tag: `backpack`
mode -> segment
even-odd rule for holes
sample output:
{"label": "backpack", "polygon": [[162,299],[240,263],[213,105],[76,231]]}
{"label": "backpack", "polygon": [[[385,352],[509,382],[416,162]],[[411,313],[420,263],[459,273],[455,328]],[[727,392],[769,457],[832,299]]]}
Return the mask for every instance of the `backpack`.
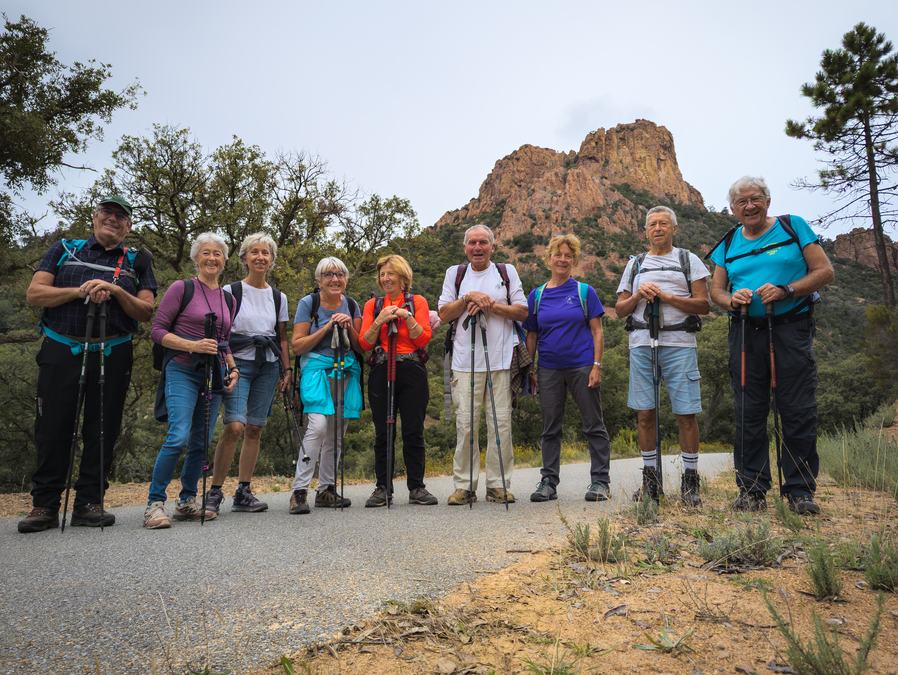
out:
{"label": "backpack", "polygon": [[[230,284],[231,288],[231,292],[236,306],[232,312],[232,319],[236,319],[241,307],[242,301],[242,281],[237,281]],[[280,291],[272,285],[270,286],[273,296],[275,311],[275,333],[278,334],[278,319],[280,315],[281,302],[282,298]]]}
{"label": "backpack", "polygon": [[[583,282],[577,281],[578,290],[578,294],[585,321],[589,323],[588,309],[587,304],[587,298],[589,286]],[[543,293],[547,286],[547,282],[535,288],[534,311],[534,318],[538,319],[538,313]]]}
{"label": "backpack", "polygon": [[[724,249],[724,265],[745,257],[758,255],[773,249],[789,245],[794,243],[801,250],[801,246],[796,232],[791,223],[791,214],[775,216],[790,239],[771,244],[731,257],[727,257],[728,250],[737,230],[743,226],[737,225],[732,227],[725,234],[708,252],[703,258],[708,259],[717,248],[723,243]],[[792,309],[790,313],[796,312],[805,306],[810,306],[813,310],[813,305],[820,301],[821,297],[818,291],[814,291],[801,303]],[[733,290],[731,282],[728,289]]]}
{"label": "backpack", "polygon": [[[119,276],[123,274],[133,279],[138,290],[140,289],[140,278],[137,272],[146,270],[146,258],[149,254],[145,252],[144,257],[140,257],[142,251],[136,248],[124,246],[123,251],[115,267],[110,267],[93,263],[87,263],[80,260],[76,255],[86,246],[88,239],[62,239],[63,252],[56,264],[56,269],[66,266],[81,266],[100,271],[113,272],[113,283],[117,283]],[[124,268],[123,263],[127,260],[128,268]]]}
{"label": "backpack", "polygon": [[[506,263],[495,263],[496,267],[506,291],[507,304],[511,306],[510,291],[510,280]],[[457,319],[450,322],[444,344],[444,349],[446,354],[452,354],[457,321]],[[460,287],[468,268],[468,263],[463,263],[457,266],[456,275],[454,282],[455,293],[457,298],[460,291]],[[521,328],[519,322],[514,322],[516,330],[520,336],[524,334]]]}
{"label": "backpack", "polygon": [[[173,328],[179,317],[187,307],[195,293],[196,280],[187,278],[184,282],[184,287],[182,296],[179,307],[169,326],[169,329]],[[160,344],[154,342],[152,347],[153,363],[153,368],[158,371],[162,371],[165,358],[165,353],[167,349]],[[234,297],[226,291],[223,291],[225,303],[227,306],[232,319],[236,316],[235,301]]]}
{"label": "backpack", "polygon": [[[677,271],[684,275],[689,294],[692,295],[691,266],[689,259],[689,253],[686,249],[678,248],[679,267],[664,266],[645,271],[648,272]],[[698,315],[688,315],[683,321],[676,324],[660,327],[664,331],[677,331],[682,330],[688,333],[700,332],[702,326],[701,319]],[[636,256],[631,267],[629,282],[632,295],[634,282],[647,255],[647,251]],[[638,329],[645,329],[649,327],[647,323],[635,319],[632,313],[625,319],[625,330],[629,332]]]}

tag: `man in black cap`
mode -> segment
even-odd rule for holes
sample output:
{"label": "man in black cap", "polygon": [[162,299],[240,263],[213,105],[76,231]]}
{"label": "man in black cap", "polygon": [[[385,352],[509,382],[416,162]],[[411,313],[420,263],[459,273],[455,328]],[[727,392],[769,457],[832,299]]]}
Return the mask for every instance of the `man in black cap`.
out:
{"label": "man in black cap", "polygon": [[18,523],[19,533],[35,532],[58,527],[61,495],[66,486],[74,430],[84,345],[88,350],[82,434],[83,448],[71,522],[72,526],[111,526],[116,519],[101,507],[99,355],[99,320],[95,321],[92,332],[87,336],[89,303],[106,303],[105,380],[103,395],[103,487],[112,463],[112,451],[119,432],[132,366],[132,337],[140,322],[151,319],[157,286],[149,253],[122,244],[132,226],[132,206],[120,195],[111,195],[98,201],[92,215],[93,233],[87,240],[61,240],[52,245],[41,261],[25,295],[29,305],[43,307],[41,328],[45,337],[36,359],[39,367],[35,431],[37,466],[32,478],[32,511]]}

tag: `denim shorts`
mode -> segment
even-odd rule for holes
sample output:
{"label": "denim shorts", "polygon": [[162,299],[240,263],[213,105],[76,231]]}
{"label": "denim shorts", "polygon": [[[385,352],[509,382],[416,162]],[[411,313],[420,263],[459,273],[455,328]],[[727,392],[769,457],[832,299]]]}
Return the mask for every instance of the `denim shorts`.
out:
{"label": "denim shorts", "polygon": [[235,358],[235,363],[240,372],[236,387],[232,393],[223,397],[224,407],[224,424],[236,422],[261,427],[265,425],[270,414],[279,378],[279,364],[275,361],[267,361],[258,369],[254,361]]}
{"label": "denim shorts", "polygon": [[[672,408],[674,414],[681,415],[697,414],[701,412],[700,374],[697,363],[697,349],[692,347],[673,347],[666,346],[658,348],[660,367],[662,380],[666,385]],[[629,376],[628,407],[637,410],[650,410],[655,408],[651,350],[650,346],[640,346],[629,349]]]}

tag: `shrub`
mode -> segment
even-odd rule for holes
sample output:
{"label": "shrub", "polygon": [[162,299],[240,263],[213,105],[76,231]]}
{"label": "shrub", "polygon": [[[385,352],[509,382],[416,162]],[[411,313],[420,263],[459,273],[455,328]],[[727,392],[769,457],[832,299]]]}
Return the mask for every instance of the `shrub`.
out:
{"label": "shrub", "polygon": [[699,541],[699,554],[709,563],[711,568],[732,571],[761,566],[770,566],[777,562],[777,557],[782,549],[782,542],[771,535],[769,522],[763,521],[756,523],[746,523],[736,528],[715,531],[710,541]]}
{"label": "shrub", "polygon": [[834,559],[827,546],[820,541],[810,549],[809,556],[808,574],[812,584],[814,595],[817,600],[831,599],[837,597],[842,589],[842,583]]}

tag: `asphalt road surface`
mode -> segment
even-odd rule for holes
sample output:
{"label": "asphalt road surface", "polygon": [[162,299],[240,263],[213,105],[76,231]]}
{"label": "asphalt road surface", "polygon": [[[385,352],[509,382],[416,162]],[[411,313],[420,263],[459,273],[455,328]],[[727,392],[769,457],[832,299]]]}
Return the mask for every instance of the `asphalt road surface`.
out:
{"label": "asphalt road surface", "polygon": [[[207,664],[219,671],[240,672],[274,663],[282,656],[370,616],[387,601],[443,594],[462,582],[509,565],[522,555],[508,550],[543,549],[563,534],[555,504],[570,518],[588,518],[629,505],[629,493],[639,485],[641,458],[612,461],[611,470],[613,501],[597,504],[582,500],[590,478],[587,464],[563,465],[557,502],[534,504],[527,499],[539,479],[539,469],[519,469],[514,472],[512,490],[520,500],[506,512],[503,505],[484,502],[485,479],[480,477],[479,499],[473,508],[445,506],[452,489],[451,477],[429,478],[427,487],[441,500],[438,507],[408,506],[405,485],[397,483],[393,508],[364,509],[372,485],[346,487],[354,506],[346,510],[312,509],[311,515],[288,515],[289,492],[259,495],[270,504],[268,513],[232,513],[228,496],[219,518],[201,527],[198,523],[174,523],[170,530],[150,531],[141,528],[143,507],[115,508],[116,526],[104,529],[70,528],[26,535],[16,533],[16,519],[0,518],[0,673],[123,673],[180,672]],[[700,469],[708,478],[732,465],[729,454],[702,455]],[[680,469],[669,456],[665,473],[667,494],[677,494]]]}

